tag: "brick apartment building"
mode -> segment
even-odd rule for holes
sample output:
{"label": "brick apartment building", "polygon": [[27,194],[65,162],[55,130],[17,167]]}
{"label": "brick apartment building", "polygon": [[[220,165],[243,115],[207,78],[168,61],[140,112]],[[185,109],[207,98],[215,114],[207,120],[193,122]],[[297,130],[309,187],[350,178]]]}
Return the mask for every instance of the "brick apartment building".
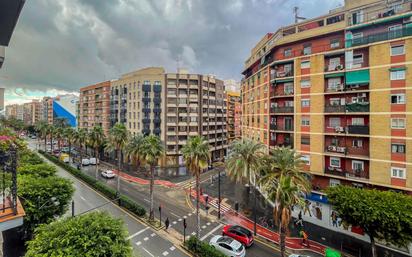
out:
{"label": "brick apartment building", "polygon": [[290,146],[301,154],[306,163],[305,169],[313,175],[312,183],[315,190],[319,190],[331,185],[346,184],[361,187],[389,188],[412,193],[412,119],[410,115],[412,108],[412,93],[406,82],[412,80],[411,64],[412,56],[412,1],[346,0],[343,7],[333,10],[326,15],[281,28],[275,32],[266,34],[251,51],[251,55],[245,63],[241,88],[243,102],[242,136],[256,139],[267,145],[268,149],[278,146]]}
{"label": "brick apartment building", "polygon": [[228,91],[226,92],[227,100],[226,98],[227,106],[227,124],[226,124],[228,132],[228,141],[230,142],[236,139],[242,138],[241,137],[241,109],[242,111],[240,92]]}

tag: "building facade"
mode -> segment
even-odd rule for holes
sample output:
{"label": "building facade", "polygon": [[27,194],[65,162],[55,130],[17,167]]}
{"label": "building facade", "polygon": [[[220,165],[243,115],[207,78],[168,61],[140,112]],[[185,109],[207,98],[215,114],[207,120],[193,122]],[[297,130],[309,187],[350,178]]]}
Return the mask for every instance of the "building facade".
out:
{"label": "building facade", "polygon": [[77,127],[76,108],[76,103],[80,100],[77,96],[73,94],[65,94],[67,95],[62,95],[54,97],[44,97],[41,102],[40,111],[41,120],[45,121],[49,124],[53,124],[55,125],[62,122],[69,126],[73,127]]}
{"label": "building facade", "polygon": [[313,175],[312,185],[315,190],[339,184],[399,190],[412,193],[412,119],[410,115],[412,94],[406,82],[411,81],[412,39],[412,16],[411,1],[389,1],[366,0],[359,1],[347,0],[344,7],[333,10],[327,15],[282,28],[276,32],[266,34],[251,51],[251,56],[247,59],[243,73],[242,87],[243,111],[242,136],[256,139],[267,145],[268,149],[278,146],[288,146],[295,149],[306,163],[305,169]]}
{"label": "building facade", "polygon": [[240,92],[228,91],[226,93],[227,99],[226,97],[227,109],[227,124],[226,124],[228,132],[228,141],[231,142],[236,139],[237,139],[241,138],[241,109],[242,111]]}
{"label": "building facade", "polygon": [[106,81],[100,83],[84,87],[80,89],[80,95],[76,115],[78,122],[78,127],[80,128],[91,129],[95,126],[100,126],[107,135],[110,127],[110,99],[111,85],[110,81]]}

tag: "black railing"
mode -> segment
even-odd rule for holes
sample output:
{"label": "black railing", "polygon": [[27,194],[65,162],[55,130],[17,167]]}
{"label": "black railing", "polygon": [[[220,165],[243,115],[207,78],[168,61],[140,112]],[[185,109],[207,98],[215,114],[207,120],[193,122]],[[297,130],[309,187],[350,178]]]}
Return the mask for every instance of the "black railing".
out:
{"label": "black railing", "polygon": [[162,89],[162,86],[160,85],[154,85],[153,87],[153,91],[156,93],[160,93]]}
{"label": "black railing", "polygon": [[151,99],[150,96],[143,96],[142,100],[144,101],[142,102],[150,102]]}
{"label": "black railing", "polygon": [[389,40],[403,37],[412,35],[412,28],[403,28],[401,29],[385,32],[373,34],[366,36],[358,38],[347,40],[346,41],[346,45],[347,47],[363,45],[381,41]]}
{"label": "black railing", "polygon": [[345,105],[326,105],[325,108],[325,113],[336,113],[345,112]]}
{"label": "black railing", "polygon": [[336,176],[344,177],[349,178],[368,179],[369,179],[369,176],[368,171],[364,170],[358,170],[350,171],[344,170],[341,168],[330,167],[326,167],[325,169],[325,173],[328,174]]}
{"label": "black railing", "polygon": [[357,134],[368,135],[369,133],[369,126],[361,125],[349,125],[347,128],[347,133],[350,134]]}
{"label": "black railing", "polygon": [[143,84],[142,89],[144,92],[150,92],[151,90],[151,85],[149,84]]}
{"label": "black railing", "polygon": [[272,113],[293,113],[294,111],[294,107],[272,107],[270,108],[271,112]]}

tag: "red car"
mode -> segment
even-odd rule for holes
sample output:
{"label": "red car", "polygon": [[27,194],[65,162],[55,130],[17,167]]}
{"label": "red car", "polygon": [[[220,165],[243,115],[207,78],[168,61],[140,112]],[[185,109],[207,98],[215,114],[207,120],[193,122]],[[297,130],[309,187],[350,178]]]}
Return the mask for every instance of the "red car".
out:
{"label": "red car", "polygon": [[225,225],[223,229],[222,234],[223,236],[227,236],[232,238],[240,242],[246,247],[250,247],[253,243],[254,241],[252,232],[245,228],[237,225]]}

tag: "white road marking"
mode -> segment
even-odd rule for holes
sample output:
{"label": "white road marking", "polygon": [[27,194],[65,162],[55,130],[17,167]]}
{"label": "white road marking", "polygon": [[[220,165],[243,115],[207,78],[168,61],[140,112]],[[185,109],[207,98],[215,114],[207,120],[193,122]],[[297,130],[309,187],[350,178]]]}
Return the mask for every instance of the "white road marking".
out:
{"label": "white road marking", "polygon": [[189,213],[188,216],[191,216],[192,214],[193,213]]}
{"label": "white road marking", "polygon": [[135,233],[127,238],[129,240],[133,238],[142,233],[148,229],[150,228],[148,227],[145,228]]}
{"label": "white road marking", "polygon": [[188,218],[186,217],[188,216],[183,216],[184,219]]}
{"label": "white road marking", "polygon": [[170,212],[170,214],[178,218],[179,218],[181,217],[177,215],[172,212]]}
{"label": "white road marking", "polygon": [[175,246],[171,246],[169,249],[172,251],[174,251],[176,249]]}
{"label": "white road marking", "polygon": [[84,197],[80,196],[80,197],[83,201],[87,201],[86,200]]}
{"label": "white road marking", "polygon": [[171,223],[175,224],[178,222],[174,221]]}
{"label": "white road marking", "polygon": [[139,246],[141,243],[141,241],[139,241],[135,243],[137,244],[135,245]]}
{"label": "white road marking", "polygon": [[221,227],[224,225],[220,224],[219,225],[210,231],[199,240],[203,241],[205,239]]}
{"label": "white road marking", "polygon": [[142,247],[142,249],[148,253],[151,257],[156,257],[151,253],[146,249],[147,248]]}
{"label": "white road marking", "polygon": [[146,237],[142,240],[146,241],[150,238]]}
{"label": "white road marking", "polygon": [[182,220],[182,218],[179,218],[178,221],[181,222]]}
{"label": "white road marking", "polygon": [[151,201],[149,200],[144,198],[144,201],[149,202]]}
{"label": "white road marking", "polygon": [[204,225],[200,228],[205,229],[207,227]]}
{"label": "white road marking", "polygon": [[207,227],[208,226],[212,224],[209,222],[206,223]]}
{"label": "white road marking", "polygon": [[196,235],[196,232],[192,232],[191,235]]}
{"label": "white road marking", "polygon": [[165,250],[162,254],[163,256],[167,256],[169,253],[166,251]]}
{"label": "white road marking", "polygon": [[151,236],[152,237],[156,236],[156,234],[154,233],[152,233]]}

